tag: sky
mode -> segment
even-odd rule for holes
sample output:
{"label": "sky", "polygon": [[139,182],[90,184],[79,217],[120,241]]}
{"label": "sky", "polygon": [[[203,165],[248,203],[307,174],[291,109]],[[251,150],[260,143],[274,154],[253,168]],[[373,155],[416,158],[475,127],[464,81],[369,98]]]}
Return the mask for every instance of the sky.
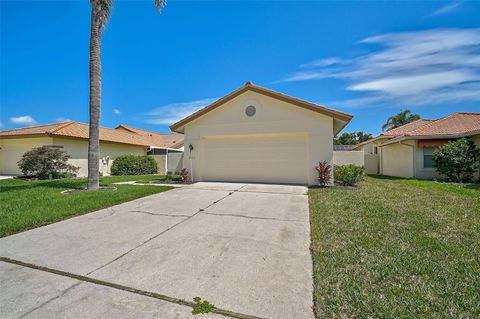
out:
{"label": "sky", "polygon": [[[435,119],[459,111],[480,111],[480,1],[426,1],[422,2],[360,1],[310,1],[306,2],[268,1],[169,1],[161,14],[154,10],[153,1],[115,1],[111,18],[102,36],[102,126],[111,127],[123,124],[168,134],[170,124],[225,95],[250,80],[255,84],[351,114],[355,117],[343,131],[363,131],[377,135],[388,117],[402,110],[409,109],[425,118]],[[90,2],[86,1],[0,1],[0,130],[70,120],[88,123]]]}

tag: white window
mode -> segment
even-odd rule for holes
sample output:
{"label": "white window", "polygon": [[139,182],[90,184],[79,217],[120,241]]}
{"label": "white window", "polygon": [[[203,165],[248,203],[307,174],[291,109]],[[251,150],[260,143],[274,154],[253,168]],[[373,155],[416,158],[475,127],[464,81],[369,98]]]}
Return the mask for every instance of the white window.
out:
{"label": "white window", "polygon": [[423,167],[426,168],[433,168],[433,164],[432,155],[435,148],[433,147],[424,147],[423,150]]}

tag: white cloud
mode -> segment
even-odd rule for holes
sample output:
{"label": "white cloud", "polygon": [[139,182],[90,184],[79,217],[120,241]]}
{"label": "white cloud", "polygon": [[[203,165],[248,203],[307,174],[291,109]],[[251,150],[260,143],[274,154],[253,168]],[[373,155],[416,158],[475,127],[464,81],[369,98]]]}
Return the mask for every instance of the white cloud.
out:
{"label": "white cloud", "polygon": [[118,115],[122,114],[122,113],[119,109],[115,108],[111,111],[115,114]]}
{"label": "white cloud", "polygon": [[447,4],[437,9],[433,12],[432,11],[431,16],[434,16],[446,14],[450,13],[458,9],[462,3],[462,1],[454,1],[452,2]]}
{"label": "white cloud", "polygon": [[62,117],[59,117],[54,120],[57,122],[67,122],[72,121],[71,119]]}
{"label": "white cloud", "polygon": [[346,89],[369,95],[361,96],[357,99],[345,100],[346,104],[356,105],[360,102],[367,102],[377,104],[383,101],[387,101],[391,104],[437,104],[455,101],[478,101],[480,93],[475,83],[480,82],[480,29],[435,29],[431,30],[385,34],[371,37],[362,40],[359,44],[372,46],[373,52],[355,57],[349,60],[337,58],[329,63],[316,61],[300,65],[300,70],[285,77],[281,82],[313,80],[332,78],[344,80]]}
{"label": "white cloud", "polygon": [[37,122],[29,115],[25,115],[23,116],[15,117],[11,117],[10,120],[11,123],[16,124],[23,126],[29,126],[37,124]]}
{"label": "white cloud", "polygon": [[302,68],[321,67],[328,66],[336,64],[340,64],[344,62],[343,60],[337,57],[331,57],[329,58],[316,60],[311,62],[300,65],[301,69]]}
{"label": "white cloud", "polygon": [[2,127],[4,126],[2,122],[0,120],[0,128],[4,128]]}
{"label": "white cloud", "polygon": [[144,122],[149,124],[166,125],[170,125],[189,115],[203,107],[207,106],[217,100],[219,98],[207,98],[194,101],[187,102],[173,103],[165,105],[158,107],[147,113],[143,114],[144,118]]}
{"label": "white cloud", "polygon": [[346,89],[357,91],[377,91],[395,95],[408,95],[417,94],[439,88],[464,82],[471,81],[476,79],[476,75],[466,70],[462,71],[455,71],[437,72],[426,74],[399,76],[400,77],[383,78],[378,80],[363,82],[350,86]]}

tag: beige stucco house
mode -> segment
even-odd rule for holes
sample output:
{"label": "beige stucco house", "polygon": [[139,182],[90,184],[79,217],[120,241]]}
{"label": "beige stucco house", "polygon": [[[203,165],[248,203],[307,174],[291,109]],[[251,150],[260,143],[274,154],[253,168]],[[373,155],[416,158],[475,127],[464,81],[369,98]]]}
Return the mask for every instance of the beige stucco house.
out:
{"label": "beige stucco house", "polygon": [[468,137],[480,148],[480,113],[476,112],[458,112],[436,120],[421,119],[383,133],[379,136],[355,146],[353,150],[363,150],[366,156],[373,156],[377,158],[377,166],[368,170],[367,168],[367,173],[409,178],[432,179],[440,177],[433,166],[432,159],[432,154],[434,149],[451,141],[464,137]]}
{"label": "beige stucco house", "polygon": [[[70,121],[66,122],[0,131],[0,175],[21,175],[17,164],[23,154],[33,148],[47,145],[60,148],[71,156],[69,162],[79,168],[78,176],[87,176],[88,142],[88,124]],[[180,148],[183,142],[183,134],[162,134],[136,129],[125,125],[121,125],[114,129],[106,128],[100,128],[100,172],[104,175],[109,175],[112,163],[117,156],[126,154],[141,155],[151,153],[154,148],[183,154]],[[162,157],[159,164],[159,173],[165,173],[167,164],[161,165],[167,159]]]}
{"label": "beige stucco house", "polygon": [[313,185],[317,183],[318,174],[314,167],[322,160],[332,164],[333,154],[333,137],[347,125],[351,119],[350,115],[257,86],[248,81],[246,84],[215,102],[172,125],[172,131],[184,134],[185,155],[183,165],[189,170],[194,181],[219,181],[280,183]]}

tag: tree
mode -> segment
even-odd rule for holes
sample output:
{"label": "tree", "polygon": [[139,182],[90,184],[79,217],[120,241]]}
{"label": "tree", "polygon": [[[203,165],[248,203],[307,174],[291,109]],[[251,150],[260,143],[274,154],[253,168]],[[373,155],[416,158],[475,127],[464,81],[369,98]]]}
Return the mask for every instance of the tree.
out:
{"label": "tree", "polygon": [[46,146],[34,148],[24,154],[18,164],[19,167],[23,174],[27,176],[35,176],[41,179],[45,179],[49,177],[49,174],[53,174],[57,175],[60,173],[65,173],[76,174],[79,168],[67,163],[70,157],[67,153],[57,148]]}
{"label": "tree", "polygon": [[337,145],[355,145],[362,142],[366,141],[372,138],[372,134],[363,132],[364,131],[358,131],[360,132],[356,132],[348,133],[346,132],[339,136],[334,138],[334,144]]}
{"label": "tree", "polygon": [[[89,63],[90,87],[89,108],[90,119],[89,124],[88,168],[88,190],[99,190],[99,160],[100,156],[99,143],[100,115],[101,103],[101,38],[102,32],[107,23],[110,16],[112,4],[112,0],[90,0],[91,6],[90,60]],[[159,11],[165,6],[165,0],[154,0],[154,4]]]}
{"label": "tree", "polygon": [[471,181],[473,174],[480,164],[480,152],[472,141],[465,138],[450,142],[434,150],[432,155],[433,165],[439,173],[446,176],[450,181],[457,182],[467,182]]}
{"label": "tree", "polygon": [[420,119],[420,115],[412,113],[411,110],[405,110],[400,112],[395,115],[388,118],[386,123],[382,126],[382,131],[387,131],[401,126],[412,122],[416,120]]}

